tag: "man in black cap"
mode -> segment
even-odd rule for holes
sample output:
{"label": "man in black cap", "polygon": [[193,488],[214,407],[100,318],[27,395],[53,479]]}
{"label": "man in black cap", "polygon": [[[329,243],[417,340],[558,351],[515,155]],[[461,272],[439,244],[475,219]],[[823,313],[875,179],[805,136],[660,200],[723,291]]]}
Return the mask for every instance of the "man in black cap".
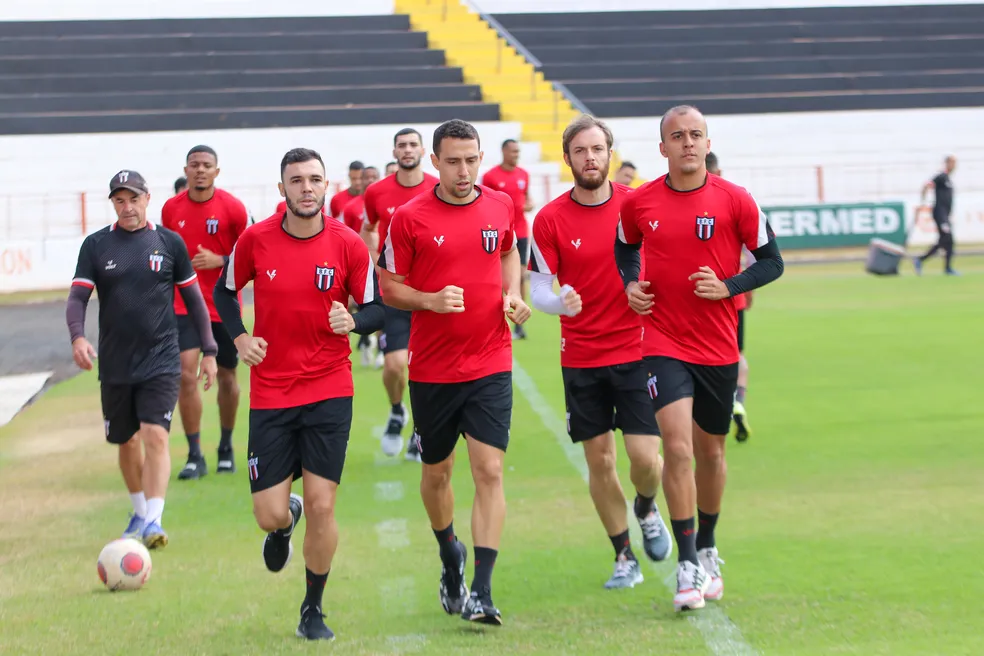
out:
{"label": "man in black cap", "polygon": [[205,389],[209,389],[215,380],[217,346],[212,333],[208,311],[185,245],[179,236],[146,220],[150,195],[144,178],[135,171],[122,170],[110,180],[110,198],[119,221],[88,236],[82,244],[66,311],[75,362],[80,368],[91,371],[96,352],[84,335],[85,308],[94,287],[99,296],[99,377],[107,442],[119,446],[119,463],[134,509],[123,537],[141,540],[150,549],[166,546],[168,538],[161,525],[166,490],[170,474],[168,439],[170,425],[179,390],[180,368],[177,323],[173,307],[174,287],[178,287],[201,339],[203,355],[199,375],[205,378]]}

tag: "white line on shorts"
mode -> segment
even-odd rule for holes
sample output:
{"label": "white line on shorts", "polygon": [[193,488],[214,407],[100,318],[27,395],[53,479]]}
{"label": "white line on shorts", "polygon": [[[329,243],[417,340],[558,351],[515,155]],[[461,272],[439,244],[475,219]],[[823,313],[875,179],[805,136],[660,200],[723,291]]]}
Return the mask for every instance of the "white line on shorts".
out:
{"label": "white line on shorts", "polygon": [[[700,610],[688,615],[688,620],[698,628],[706,644],[713,654],[720,656],[754,656],[758,653],[745,641],[739,629],[721,609],[712,603]],[[584,481],[588,483],[588,470],[581,448],[571,442],[566,430],[566,425],[540,393],[535,383],[514,358],[513,363],[513,381],[544,425],[556,438],[571,463],[580,474]],[[676,593],[675,567],[672,563],[650,563],[672,593]],[[637,548],[641,548],[639,529],[635,523],[630,522],[630,531]]]}

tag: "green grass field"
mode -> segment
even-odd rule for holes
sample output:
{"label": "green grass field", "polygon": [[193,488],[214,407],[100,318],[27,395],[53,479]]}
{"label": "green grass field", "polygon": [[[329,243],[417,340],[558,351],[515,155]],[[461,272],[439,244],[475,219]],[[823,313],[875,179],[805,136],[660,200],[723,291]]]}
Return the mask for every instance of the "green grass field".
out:
{"label": "green grass field", "polygon": [[[729,485],[718,533],[726,586],[725,600],[715,605],[735,624],[750,651],[739,652],[710,627],[674,614],[664,577],[672,568],[644,566],[647,581],[629,592],[601,589],[612,568],[611,548],[592,507],[585,483],[542,414],[563,418],[557,320],[535,313],[528,342],[516,344],[515,356],[550,408],[535,410],[517,387],[506,476],[508,522],[494,577],[495,598],[507,622],[500,628],[478,628],[442,613],[437,598],[440,561],[418,494],[418,466],[381,457],[377,435],[388,413],[378,372],[356,367],[355,419],[337,511],[342,539],[325,595],[326,620],[339,637],[332,646],[305,644],[293,636],[304,586],[300,557],[278,576],[265,571],[259,552],[263,535],[253,522],[244,457],[246,403],[237,429],[239,474],[188,483],[172,482],[164,521],[172,543],[154,556],[153,577],[140,593],[107,593],[97,579],[95,560],[100,548],[123,529],[129,507],[112,449],[103,444],[96,377],[88,373],[60,385],[0,431],[0,654],[288,654],[329,648],[340,654],[865,654],[980,654],[980,599],[984,593],[979,551],[984,541],[984,472],[981,333],[984,322],[984,259],[963,258],[961,278],[927,276],[875,279],[848,265],[790,267],[783,279],[757,296],[747,318],[747,353],[753,370],[747,404],[755,433],[747,445],[729,444]],[[463,445],[456,475],[457,531],[469,546],[470,483]],[[208,394],[203,443],[212,468],[218,431],[213,392]],[[178,420],[171,436],[176,473],[186,452]],[[625,488],[631,490],[624,456],[620,462]]]}

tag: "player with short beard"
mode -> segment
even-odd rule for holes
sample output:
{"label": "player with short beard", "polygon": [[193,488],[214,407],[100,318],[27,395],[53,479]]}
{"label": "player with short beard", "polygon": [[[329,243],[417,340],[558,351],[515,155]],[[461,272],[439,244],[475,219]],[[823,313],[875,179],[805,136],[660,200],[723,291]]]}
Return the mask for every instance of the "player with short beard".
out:
{"label": "player with short beard", "polygon": [[[643,581],[642,571],[630,545],[625,499],[616,468],[616,448],[613,430],[621,429],[631,467],[630,476],[636,490],[634,510],[642,532],[645,552],[654,562],[666,559],[672,551],[672,540],[654,501],[660,482],[662,464],[659,433],[647,388],[651,373],[642,359],[642,320],[625,302],[610,240],[618,225],[620,206],[632,190],[608,179],[614,137],[605,123],[585,114],[567,126],[563,136],[563,154],[575,180],[575,187],[543,207],[534,221],[530,266],[533,306],[546,313],[561,316],[561,358],[568,432],[573,442],[582,444],[589,471],[589,488],[595,507],[615,551],[614,571],[605,588],[629,588]],[[561,284],[560,295],[554,292],[555,280]]]}
{"label": "player with short beard", "polygon": [[[292,557],[291,535],[306,507],[307,518],[304,546],[307,588],[296,635],[312,640],[331,639],[335,636],[323,621],[322,597],[339,537],[334,508],[343,469],[352,420],[353,384],[348,333],[368,334],[381,327],[383,314],[370,254],[358,235],[322,213],[327,187],[323,162],[318,152],[294,148],[282,158],[280,188],[288,210],[249,227],[240,238],[215,289],[215,303],[244,363],[251,367],[248,463],[254,515],[260,528],[268,532],[263,545],[263,558],[269,571],[280,572]],[[253,281],[255,322],[252,336],[244,327],[237,292]],[[291,483],[302,476],[304,499],[291,493]],[[350,295],[359,303],[359,312],[353,317],[346,308]]]}

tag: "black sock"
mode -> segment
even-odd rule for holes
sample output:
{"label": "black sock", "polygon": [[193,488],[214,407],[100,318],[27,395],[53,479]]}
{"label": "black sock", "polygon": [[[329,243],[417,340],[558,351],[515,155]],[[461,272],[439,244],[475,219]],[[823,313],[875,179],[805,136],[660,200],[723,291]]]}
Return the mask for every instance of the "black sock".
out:
{"label": "black sock", "polygon": [[738,386],[736,394],[736,401],[739,403],[744,404],[746,393],[746,387],[742,386]]}
{"label": "black sock", "polygon": [[323,593],[330,570],[324,574],[319,575],[306,568],[307,590],[303,606],[306,606],[321,609]]}
{"label": "black sock", "polygon": [[671,519],[672,530],[678,547],[678,562],[689,561],[698,565],[697,553],[695,542],[696,532],[694,527],[695,521],[693,517],[682,520],[675,520]]}
{"label": "black sock", "polygon": [[189,457],[201,457],[200,444],[200,433],[196,433],[186,434],[189,450]]}
{"label": "black sock", "polygon": [[474,549],[474,575],[471,587],[471,591],[481,593],[485,589],[491,589],[491,577],[497,555],[497,550],[483,547],[476,547]]}
{"label": "black sock", "polygon": [[698,551],[702,549],[715,547],[714,530],[720,513],[711,514],[705,513],[698,508],[698,532],[695,542],[695,546]]}
{"label": "black sock", "polygon": [[220,452],[229,452],[232,448],[232,435],[233,429],[229,428],[222,428],[219,449]]}
{"label": "black sock", "polygon": [[392,404],[391,411],[392,414],[402,416],[403,408],[402,402],[398,403]]}
{"label": "black sock", "polygon": [[442,530],[433,530],[435,537],[439,544],[441,560],[448,563],[457,562],[458,556],[458,552],[455,544],[457,540],[453,528],[453,521],[448,527]]}
{"label": "black sock", "polygon": [[633,505],[636,517],[641,519],[647,517],[654,508],[654,497],[645,497],[637,492],[637,494]]}
{"label": "black sock", "polygon": [[630,545],[629,531],[627,530],[620,534],[613,536],[609,536],[617,558],[624,553],[629,560],[636,560],[636,559]]}

